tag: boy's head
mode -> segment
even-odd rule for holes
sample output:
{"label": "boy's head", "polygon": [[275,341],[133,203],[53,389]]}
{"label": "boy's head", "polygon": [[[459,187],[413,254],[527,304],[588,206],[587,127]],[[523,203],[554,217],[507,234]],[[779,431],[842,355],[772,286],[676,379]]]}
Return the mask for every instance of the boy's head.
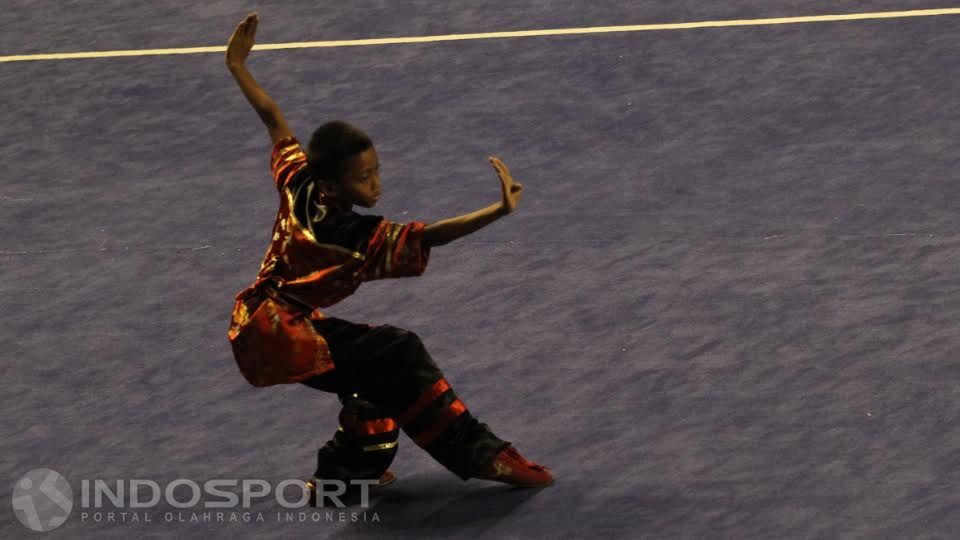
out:
{"label": "boy's head", "polygon": [[317,180],[322,194],[347,204],[354,204],[368,208],[374,206],[379,198],[380,190],[379,161],[371,140],[363,131],[348,123],[341,121],[333,121],[322,125],[314,131],[307,149],[308,163],[307,167],[312,177]]}

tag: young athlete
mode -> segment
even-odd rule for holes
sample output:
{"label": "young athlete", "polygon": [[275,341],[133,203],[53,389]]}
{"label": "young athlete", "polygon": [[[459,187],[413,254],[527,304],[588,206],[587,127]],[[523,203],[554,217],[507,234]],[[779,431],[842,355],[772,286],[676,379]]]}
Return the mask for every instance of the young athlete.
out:
{"label": "young athlete", "polygon": [[400,428],[435,459],[462,479],[479,478],[532,487],[546,486],[554,480],[549,469],[525,459],[517,450],[472,416],[414,333],[390,325],[372,326],[330,317],[319,311],[351,295],[363,281],[423,274],[432,248],[472,233],[515,210],[523,190],[498,158],[489,158],[501,181],[501,201],[474,212],[428,225],[418,221],[402,224],[354,212],[352,206],[373,207],[381,195],[378,155],[369,137],[349,123],[337,121],[324,124],[313,133],[306,152],[290,131],[281,111],[248,71],[244,63],[253,45],[259,18],[254,12],[237,26],[227,46],[226,63],[237,83],[266,126],[272,141],[271,171],[281,199],[271,242],[254,283],[237,295],[228,336],[241,373],[255,387],[297,382],[338,395],[342,403],[339,431],[320,450],[312,488],[316,480],[378,480],[384,485],[395,478],[387,468],[396,454]]}

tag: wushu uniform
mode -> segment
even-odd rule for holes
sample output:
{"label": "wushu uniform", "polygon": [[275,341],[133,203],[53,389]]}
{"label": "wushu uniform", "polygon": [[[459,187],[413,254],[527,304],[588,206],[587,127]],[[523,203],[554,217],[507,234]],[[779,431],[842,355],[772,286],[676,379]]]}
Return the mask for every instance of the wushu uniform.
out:
{"label": "wushu uniform", "polygon": [[228,336],[239,370],[249,383],[258,387],[299,382],[315,388],[338,393],[343,406],[339,416],[341,425],[333,439],[319,450],[316,478],[345,480],[379,478],[395,456],[400,429],[452,472],[465,480],[485,469],[497,453],[509,445],[473,417],[453,391],[416,334],[393,326],[360,324],[325,315],[318,309],[329,307],[355,292],[363,281],[421,275],[427,266],[430,249],[422,243],[424,222],[402,224],[321,203],[315,183],[308,174],[306,156],[297,138],[289,137],[277,142],[271,154],[271,172],[281,200],[270,244],[254,283],[236,295]]}

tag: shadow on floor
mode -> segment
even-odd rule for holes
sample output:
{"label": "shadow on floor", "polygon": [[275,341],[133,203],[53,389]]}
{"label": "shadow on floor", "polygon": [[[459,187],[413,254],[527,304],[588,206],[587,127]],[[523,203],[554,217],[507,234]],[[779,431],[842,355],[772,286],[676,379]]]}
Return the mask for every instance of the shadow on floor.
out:
{"label": "shadow on floor", "polygon": [[468,484],[446,475],[419,475],[405,478],[374,496],[369,509],[354,507],[348,509],[355,512],[366,512],[369,517],[375,512],[379,521],[360,523],[343,531],[339,536],[395,536],[407,534],[419,537],[455,536],[468,530],[474,535],[495,525],[506,517],[522,508],[525,502],[542,492],[542,489],[529,489],[472,480]]}

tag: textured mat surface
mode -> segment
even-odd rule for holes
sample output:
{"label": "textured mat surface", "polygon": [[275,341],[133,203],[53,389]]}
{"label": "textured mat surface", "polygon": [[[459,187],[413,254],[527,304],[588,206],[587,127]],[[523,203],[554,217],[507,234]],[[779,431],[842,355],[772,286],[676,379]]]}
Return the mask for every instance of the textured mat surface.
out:
{"label": "textured mat surface", "polygon": [[[441,219],[497,201],[499,184],[485,157],[498,154],[527,188],[519,212],[470,237],[435,250],[425,277],[369,283],[328,313],[360,321],[395,324],[418,332],[469,408],[528,456],[554,468],[559,480],[543,491],[516,490],[477,481],[459,482],[403,436],[394,469],[400,477],[361,515],[286,516],[272,499],[252,503],[264,522],[190,523],[190,512],[159,506],[148,523],[98,523],[77,504],[69,521],[48,537],[259,537],[724,538],[950,537],[959,526],[960,439],[956,352],[960,346],[960,236],[956,54],[960,39],[955,16],[914,19],[252,53],[251,70],[282,107],[302,140],[326,119],[345,118],[371,133],[383,163],[384,198],[377,212],[397,221]],[[310,473],[316,448],[337,428],[335,397],[298,386],[257,390],[246,385],[236,369],[225,337],[233,295],[253,278],[268,239],[277,199],[268,174],[269,140],[216,54],[0,64],[0,99],[6,106],[0,133],[0,251],[5,423],[0,424],[0,537],[28,536],[10,510],[13,485],[28,470],[46,466],[63,474],[79,494],[81,479],[264,479],[274,482]],[[260,42],[418,35],[946,7],[939,2],[724,2],[543,2],[352,2],[356,9],[296,0],[261,7]],[[253,4],[238,2],[40,2],[12,1],[1,14],[0,54],[221,45]]]}

